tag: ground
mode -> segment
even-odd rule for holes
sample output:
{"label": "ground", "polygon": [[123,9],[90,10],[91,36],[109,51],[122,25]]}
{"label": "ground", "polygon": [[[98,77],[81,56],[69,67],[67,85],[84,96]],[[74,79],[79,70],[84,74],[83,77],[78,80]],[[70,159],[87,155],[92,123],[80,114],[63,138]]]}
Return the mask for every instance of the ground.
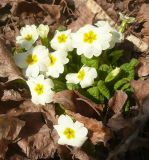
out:
{"label": "ground", "polygon": [[[69,160],[73,159],[86,160],[137,160],[149,160],[149,69],[149,14],[149,5],[148,0],[69,0],[1,0],[0,5],[0,159],[13,160],[56,159]],[[132,106],[127,114],[124,110],[124,105],[128,96],[122,90],[117,90],[106,104],[98,104],[85,97],[77,91],[73,91],[67,90],[59,92],[55,95],[55,104],[48,104],[44,106],[33,104],[30,99],[30,93],[27,86],[23,81],[24,78],[14,62],[12,56],[13,51],[16,44],[16,37],[19,33],[20,28],[28,24],[47,24],[50,28],[49,37],[52,37],[55,30],[68,28],[75,31],[85,24],[92,24],[100,20],[108,20],[116,29],[120,24],[119,12],[131,17],[135,17],[135,22],[128,25],[124,34],[125,38],[124,42],[116,47],[119,49],[123,49],[125,54],[120,62],[129,62],[129,59],[136,58],[139,62],[135,69],[135,78],[130,83],[134,91],[130,96]],[[58,116],[55,114],[63,112],[58,104],[65,106],[65,112],[76,120],[82,122],[90,132],[89,139],[82,148],[72,148],[68,146],[61,146],[57,144],[58,135],[51,125],[57,123]]]}

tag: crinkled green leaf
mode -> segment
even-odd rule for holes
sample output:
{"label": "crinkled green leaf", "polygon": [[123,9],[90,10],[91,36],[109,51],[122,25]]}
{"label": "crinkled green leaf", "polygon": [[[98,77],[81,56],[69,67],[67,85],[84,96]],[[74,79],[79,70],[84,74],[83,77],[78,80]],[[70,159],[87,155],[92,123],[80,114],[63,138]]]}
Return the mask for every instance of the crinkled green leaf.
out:
{"label": "crinkled green leaf", "polygon": [[105,82],[109,82],[113,80],[118,76],[120,72],[120,68],[116,68],[113,70],[106,76],[105,81]]}
{"label": "crinkled green leaf", "polygon": [[111,71],[111,67],[110,66],[106,64],[103,64],[99,66],[99,70],[104,71],[108,73],[109,71],[110,69]]}
{"label": "crinkled green leaf", "polygon": [[128,80],[133,80],[135,75],[135,70],[134,69],[137,64],[138,64],[138,60],[134,59],[133,59],[129,62],[131,63],[126,63],[120,66],[121,69],[126,73],[126,77],[130,79]]}
{"label": "crinkled green leaf", "polygon": [[97,69],[98,69],[99,61],[100,60],[96,57],[90,58],[92,59],[86,58],[83,54],[81,57],[81,62],[89,67],[93,67]]}
{"label": "crinkled green leaf", "polygon": [[114,90],[117,90],[122,86],[128,82],[129,82],[129,79],[127,78],[123,78],[121,79],[114,84]]}
{"label": "crinkled green leaf", "polygon": [[119,60],[121,56],[122,58],[123,54],[123,50],[115,50],[112,52],[111,53],[109,56],[110,56],[111,64],[113,64]]}
{"label": "crinkled green leaf", "polygon": [[112,72],[112,67],[107,65],[108,64],[104,64],[100,65],[100,66],[98,70],[98,77],[102,80],[106,79],[105,78],[108,74],[108,72],[109,74],[111,70]]}
{"label": "crinkled green leaf", "polygon": [[130,109],[130,101],[128,99],[124,106],[125,113],[126,111],[127,113]]}
{"label": "crinkled green leaf", "polygon": [[104,81],[100,80],[97,85],[100,92],[100,93],[108,99],[111,97],[110,94],[110,92],[106,85]]}
{"label": "crinkled green leaf", "polygon": [[71,90],[78,90],[80,88],[78,84],[68,83],[66,84],[68,89]]}
{"label": "crinkled green leaf", "polygon": [[93,97],[97,100],[99,100],[99,93],[100,95],[98,88],[99,87],[92,87],[88,89],[87,92]]}
{"label": "crinkled green leaf", "polygon": [[125,83],[127,84],[123,84],[125,85],[120,89],[124,91],[125,90],[129,88],[130,86],[130,84],[129,83]]}
{"label": "crinkled green leaf", "polygon": [[138,65],[139,61],[137,59],[133,58],[130,62],[130,66],[132,67],[136,67]]}
{"label": "crinkled green leaf", "polygon": [[67,87],[65,83],[66,82],[59,81],[61,80],[53,79],[54,87],[54,91],[57,92],[67,89]]}

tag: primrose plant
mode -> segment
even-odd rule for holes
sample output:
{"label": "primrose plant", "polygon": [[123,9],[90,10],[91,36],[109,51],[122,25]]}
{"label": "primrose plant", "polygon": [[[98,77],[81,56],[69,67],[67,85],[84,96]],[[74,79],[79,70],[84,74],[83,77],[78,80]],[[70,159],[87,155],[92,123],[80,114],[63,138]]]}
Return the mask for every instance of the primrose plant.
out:
{"label": "primrose plant", "polygon": [[[123,37],[122,33],[110,26],[108,22],[104,21],[99,21],[93,25],[89,24],[82,27],[77,32],[70,32],[72,30],[56,31],[52,39],[49,38],[49,26],[41,24],[38,27],[34,25],[27,25],[20,30],[20,36],[16,37],[17,47],[14,54],[14,59],[17,66],[21,69],[25,77],[31,93],[31,99],[33,103],[44,105],[53,101],[53,97],[56,92],[67,89],[73,90],[77,90],[96,103],[106,103],[112,96],[117,88],[127,92],[132,91],[129,84],[130,80],[134,79],[134,68],[138,62],[133,58],[130,63],[120,64],[118,60],[123,56],[123,51],[114,49],[116,43],[120,43],[122,41]],[[54,126],[60,137],[58,141],[59,144],[65,144],[80,148],[86,140],[88,132],[84,125],[78,121],[74,122],[68,115],[61,115],[58,121],[58,125]]]}

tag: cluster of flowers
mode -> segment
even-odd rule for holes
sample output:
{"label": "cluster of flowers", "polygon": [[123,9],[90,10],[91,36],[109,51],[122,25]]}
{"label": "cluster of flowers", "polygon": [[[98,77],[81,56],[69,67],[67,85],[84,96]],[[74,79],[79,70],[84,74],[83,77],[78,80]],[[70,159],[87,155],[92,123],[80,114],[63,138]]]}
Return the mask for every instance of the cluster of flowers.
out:
{"label": "cluster of flowers", "polygon": [[[52,102],[52,98],[54,94],[53,88],[54,86],[52,78],[59,78],[60,74],[64,73],[64,66],[69,62],[68,53],[75,49],[78,56],[83,54],[87,58],[91,59],[93,56],[97,57],[101,54],[103,50],[109,49],[114,47],[116,42],[120,42],[121,38],[121,34],[110,26],[108,22],[103,21],[99,21],[94,25],[86,25],[78,30],[77,32],[73,33],[69,30],[63,31],[56,31],[56,32],[53,38],[49,43],[51,47],[47,48],[43,43],[48,41],[49,26],[41,24],[38,28],[34,25],[27,25],[20,30],[20,36],[16,37],[16,42],[23,51],[23,52],[14,54],[14,59],[17,66],[21,68],[24,74],[27,79],[27,83],[30,89],[33,103],[45,105],[47,103]],[[54,126],[60,136],[58,143],[61,144],[66,144],[79,147],[84,143],[87,138],[86,136],[88,131],[81,122],[73,122],[71,118],[63,115],[59,117],[58,125]],[[80,84],[81,88],[85,88],[93,85],[95,77],[97,79],[97,72],[95,68],[84,65],[79,69],[78,73],[68,73],[65,78],[67,83]],[[42,41],[37,41],[40,39]]]}

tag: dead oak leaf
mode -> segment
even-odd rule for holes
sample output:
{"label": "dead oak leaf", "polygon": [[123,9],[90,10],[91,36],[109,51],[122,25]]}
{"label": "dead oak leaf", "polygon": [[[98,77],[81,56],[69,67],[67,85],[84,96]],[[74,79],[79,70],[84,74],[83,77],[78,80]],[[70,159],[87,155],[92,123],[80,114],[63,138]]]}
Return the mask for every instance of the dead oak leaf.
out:
{"label": "dead oak leaf", "polygon": [[73,149],[72,151],[73,157],[77,158],[79,160],[93,160],[93,158],[92,158],[86,153],[80,149]]}
{"label": "dead oak leaf", "polygon": [[138,11],[137,19],[141,22],[145,21],[144,22],[143,29],[142,28],[141,32],[143,36],[143,40],[149,44],[149,16],[148,12],[149,8],[149,4],[144,3],[141,7],[139,13]]}
{"label": "dead oak leaf", "polygon": [[53,157],[55,153],[57,148],[57,144],[56,144],[51,136],[51,130],[46,126],[48,125],[43,125],[38,132],[38,133],[35,134],[19,141],[18,140],[18,144],[22,150],[27,156],[28,157],[35,160],[38,159],[51,157],[51,158]]}
{"label": "dead oak leaf", "polygon": [[113,131],[117,131],[127,127],[130,127],[130,121],[126,119],[124,119],[123,115],[120,113],[113,115],[108,121],[107,126],[110,127],[111,130]]}
{"label": "dead oak leaf", "polygon": [[103,142],[105,145],[106,143],[111,137],[111,133],[110,129],[105,126],[104,125],[101,121],[97,121],[96,119],[85,117],[77,113],[74,113],[68,110],[66,110],[66,113],[71,116],[76,120],[84,124],[84,125],[89,131],[90,132],[89,137],[93,144],[97,144],[99,142]]}
{"label": "dead oak leaf", "polygon": [[53,99],[54,103],[58,103],[62,105],[64,108],[65,109],[78,113],[82,114],[81,115],[89,117],[98,116],[101,114],[98,112],[102,110],[102,105],[98,104],[95,103],[90,100],[79,93],[78,91],[65,90],[60,92],[59,92],[55,94]]}
{"label": "dead oak leaf", "polygon": [[4,159],[6,151],[8,150],[8,146],[9,142],[7,140],[3,139],[1,139],[0,142],[0,159]]}
{"label": "dead oak leaf", "polygon": [[72,23],[68,25],[68,29],[69,28],[74,31],[77,31],[78,29],[86,24],[91,24],[94,18],[95,14],[91,12],[87,6],[86,5],[84,1],[76,0],[73,2],[75,3],[76,13],[74,14],[78,15],[77,18],[77,20],[72,22]]}
{"label": "dead oak leaf", "polygon": [[0,158],[3,158],[4,160],[5,154],[8,148],[8,144],[15,140],[18,136],[22,128],[25,124],[26,123],[20,120],[19,119],[4,115],[0,115]]}
{"label": "dead oak leaf", "polygon": [[5,78],[3,77],[7,77],[8,79],[8,81],[10,81],[18,79],[22,79],[21,73],[19,71],[13,60],[13,58],[11,54],[7,49],[3,42],[2,41],[1,39],[0,41],[0,69],[1,67],[0,72],[0,77]]}
{"label": "dead oak leaf", "polygon": [[2,95],[1,101],[10,101],[8,100],[15,101],[19,101],[24,100],[24,99],[19,92],[16,91],[12,89],[8,90],[4,90],[3,97]]}
{"label": "dead oak leaf", "polygon": [[121,112],[124,105],[126,101],[128,96],[127,95],[126,93],[120,90],[119,90],[117,91],[116,91],[113,97],[109,100],[108,104],[112,110],[116,113],[117,113]]}
{"label": "dead oak leaf", "polygon": [[147,58],[143,58],[143,57],[139,59],[140,63],[141,63],[138,69],[138,73],[139,77],[144,77],[149,75],[149,58],[145,57]]}
{"label": "dead oak leaf", "polygon": [[0,115],[0,139],[4,139],[11,140],[11,141],[16,139],[22,128],[25,124],[25,122],[20,120],[16,118],[11,117],[6,115]]}
{"label": "dead oak leaf", "polygon": [[149,97],[149,79],[147,80],[142,81],[144,80],[133,80],[131,83],[131,85],[134,90],[134,95],[139,105],[141,106],[146,98]]}

